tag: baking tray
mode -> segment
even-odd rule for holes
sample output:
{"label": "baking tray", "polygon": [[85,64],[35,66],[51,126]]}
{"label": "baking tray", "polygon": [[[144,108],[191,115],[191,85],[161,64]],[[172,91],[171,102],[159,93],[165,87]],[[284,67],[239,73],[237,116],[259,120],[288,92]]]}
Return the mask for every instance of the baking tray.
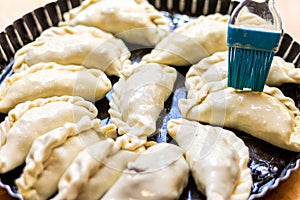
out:
{"label": "baking tray", "polygon": [[[16,51],[26,44],[35,40],[45,29],[57,25],[59,21],[63,21],[63,14],[71,9],[80,5],[82,0],[59,0],[56,2],[50,3],[31,12],[18,19],[5,29],[5,31],[0,33],[0,83],[8,76],[12,73],[13,58]],[[255,199],[265,196],[267,192],[277,187],[281,181],[287,179],[292,171],[299,167],[300,159],[300,154],[281,149],[239,131],[233,130],[245,143],[249,147],[250,155],[249,167],[251,168],[253,180],[252,190],[249,199]],[[215,13],[230,14],[237,5],[237,1],[222,0],[150,0],[148,1],[169,18],[173,29],[195,17],[202,15],[206,15]],[[186,97],[186,90],[184,86],[184,76],[189,68],[177,68],[178,72],[182,74],[176,82],[174,91],[165,104],[165,108],[162,112],[157,122],[157,132],[149,137],[149,140],[155,140],[159,142],[170,142],[171,140],[166,131],[166,123],[169,119],[181,117],[177,105],[178,99]],[[280,57],[289,62],[293,62],[298,69],[300,66],[300,45],[288,34],[283,32],[278,50],[275,54]],[[5,188],[10,195],[18,199],[22,199],[13,181],[20,176],[23,166],[21,166],[8,173],[0,175],[0,187]],[[300,110],[300,85],[294,84],[283,84],[280,88],[286,96],[292,97]],[[195,184],[191,177],[188,185],[184,190],[180,199],[206,199],[204,195],[197,191]],[[108,111],[111,92],[102,100],[94,104],[100,109],[99,116],[103,123],[109,123],[109,118]],[[152,48],[144,48],[139,46],[127,44],[132,54],[131,61],[138,61],[145,54],[150,52]],[[110,77],[113,83],[117,81],[116,77]],[[0,113],[0,121],[4,119],[5,115]]]}

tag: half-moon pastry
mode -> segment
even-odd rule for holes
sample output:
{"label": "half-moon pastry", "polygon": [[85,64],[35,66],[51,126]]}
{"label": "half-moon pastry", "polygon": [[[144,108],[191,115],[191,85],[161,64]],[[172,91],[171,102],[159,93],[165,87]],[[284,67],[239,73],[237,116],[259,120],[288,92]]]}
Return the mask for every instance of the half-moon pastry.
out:
{"label": "half-moon pastry", "polygon": [[186,76],[186,80],[185,85],[188,91],[187,98],[179,100],[178,106],[183,118],[236,129],[244,132],[284,149],[300,152],[300,113],[294,102],[291,98],[285,96],[278,88],[265,86],[263,92],[240,91],[232,88],[227,88],[227,72],[220,72],[217,65],[207,65],[207,62],[214,62],[213,58],[207,58],[190,68]]}
{"label": "half-moon pastry", "polygon": [[134,161],[137,157],[139,153],[136,153],[124,150],[118,150],[112,140],[104,140],[89,146],[86,149],[79,153],[75,159],[64,174],[59,183],[59,190],[57,195],[53,198],[54,200],[69,199],[77,199],[92,200],[101,198],[105,193],[117,180],[120,176],[127,165],[129,161]]}
{"label": "half-moon pastry", "polygon": [[80,25],[93,26],[101,29],[105,31],[116,35],[116,37],[120,38],[127,42],[149,46],[155,45],[163,38],[167,35],[170,29],[169,25],[169,21],[146,0],[121,0],[123,1],[115,0],[86,0],[78,7],[73,9],[64,15],[66,21],[65,23],[71,26]]}
{"label": "half-moon pastry", "polygon": [[112,35],[103,31],[93,27],[81,26],[70,27],[68,26],[64,26],[60,27],[52,27],[46,30],[33,42],[26,45],[16,52],[14,59],[15,59],[13,67],[14,72],[18,72],[28,68],[33,65],[42,62],[53,62],[64,65],[81,65],[87,68],[92,68],[99,69],[105,72],[106,74],[119,76],[119,72],[122,68],[123,65],[130,64],[129,57],[130,57],[130,53],[128,49],[125,45],[122,40],[116,38]]}
{"label": "half-moon pastry", "polygon": [[45,99],[37,99],[33,101],[28,101],[24,103],[18,104],[15,108],[10,111],[5,119],[0,125],[0,135],[1,139],[0,156],[0,173],[5,173],[20,165],[24,162],[34,140],[38,137],[53,129],[63,126],[67,122],[77,122],[84,116],[94,119],[97,115],[98,112],[96,107],[90,102],[84,100],[83,98],[79,97],[61,96],[63,97],[53,97]]}
{"label": "half-moon pastry", "polygon": [[167,143],[159,143],[152,146],[145,151],[141,153],[139,157],[133,162],[129,162],[127,169],[123,172],[121,176],[117,181],[103,197],[102,200],[119,199],[141,199],[146,200],[151,199],[160,200],[179,199],[180,196],[184,188],[187,184],[189,175],[189,168],[184,158],[182,149],[175,145]]}
{"label": "half-moon pastry", "polygon": [[103,71],[96,69],[87,69],[81,66],[69,65],[61,65],[54,63],[39,63],[22,72],[14,74],[6,79],[0,86],[0,112],[6,113],[18,104],[29,100],[33,100],[39,98],[46,98],[54,96],[62,96],[66,95],[73,96],[80,96],[92,102],[102,99],[111,88],[111,82]]}
{"label": "half-moon pastry", "polygon": [[101,129],[101,121],[98,119],[92,119],[92,120],[85,116],[77,123],[67,123],[62,127],[57,128],[39,137],[34,141],[30,150],[26,158],[26,164],[23,170],[22,176],[15,181],[18,188],[18,191],[24,199],[47,199],[57,191],[58,187],[58,183],[61,177],[77,155],[81,151],[92,144],[105,139],[105,134],[102,130],[109,131],[117,131],[113,125],[109,128]]}
{"label": "half-moon pastry", "polygon": [[[114,86],[114,91],[110,105],[109,113],[111,117],[111,123],[115,124],[118,128],[118,133],[122,135],[125,134],[128,136],[137,137],[146,141],[146,137],[153,133],[156,129],[156,122],[160,113],[164,107],[164,103],[172,92],[177,75],[177,73],[175,69],[171,67],[153,63],[142,64],[135,68],[135,69],[131,76],[127,77],[121,77],[119,81]],[[123,148],[133,150],[138,147],[131,141],[129,143],[124,144]],[[128,144],[129,146],[125,147]]]}
{"label": "half-moon pastry", "polygon": [[249,161],[249,151],[243,141],[232,132],[219,127],[215,127],[207,125],[203,125],[198,122],[181,119],[172,120],[168,121],[167,128],[169,133],[176,141],[185,152],[185,156],[198,189],[200,191],[207,196],[207,199],[215,200],[216,199],[227,199],[244,200],[248,199],[251,191],[252,181],[251,172],[247,165]]}
{"label": "half-moon pastry", "polygon": [[198,63],[202,59],[214,53],[219,51],[223,51],[227,50],[227,46],[226,41],[229,16],[227,15],[223,15],[216,13],[218,14],[214,14],[206,16],[201,16],[196,19],[189,22],[178,28],[172,33],[171,33],[160,42],[156,46],[151,52],[151,53],[144,56],[141,60],[148,62],[152,62],[174,66],[185,66]]}

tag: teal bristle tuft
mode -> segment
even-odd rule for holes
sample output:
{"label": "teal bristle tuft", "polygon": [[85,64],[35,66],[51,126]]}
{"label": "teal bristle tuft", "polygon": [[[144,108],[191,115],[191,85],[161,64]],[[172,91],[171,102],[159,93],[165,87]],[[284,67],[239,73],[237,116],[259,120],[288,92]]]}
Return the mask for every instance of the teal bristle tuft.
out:
{"label": "teal bristle tuft", "polygon": [[228,63],[229,67],[228,74],[228,86],[241,90],[246,89],[250,89],[253,91],[263,91],[264,86],[269,72],[274,55],[274,51],[265,51],[249,49],[236,47],[229,47],[229,58]]}
{"label": "teal bristle tuft", "polygon": [[271,65],[274,55],[274,50],[277,46],[280,38],[281,32],[275,32],[241,28],[229,26],[228,31],[227,43],[229,47],[228,64],[228,87],[232,87],[241,90],[248,90],[260,92],[263,91],[264,87]]}

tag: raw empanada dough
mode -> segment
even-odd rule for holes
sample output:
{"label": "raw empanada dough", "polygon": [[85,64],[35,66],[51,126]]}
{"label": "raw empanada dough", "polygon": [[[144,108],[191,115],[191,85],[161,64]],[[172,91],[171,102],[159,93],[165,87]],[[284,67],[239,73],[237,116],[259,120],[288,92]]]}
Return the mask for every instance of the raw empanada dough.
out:
{"label": "raw empanada dough", "polygon": [[185,66],[195,64],[205,57],[206,57],[218,51],[223,51],[227,50],[227,46],[226,41],[229,16],[228,15],[215,14],[207,16],[201,16],[196,19],[189,22],[178,28],[172,33],[171,33],[159,43],[157,45],[150,54],[145,55],[142,60],[148,62],[152,62],[174,66]]}
{"label": "raw empanada dough", "polygon": [[184,158],[182,149],[172,144],[166,143],[158,143],[140,154],[140,156],[133,162],[129,163],[127,168],[116,182],[107,193],[103,196],[102,200],[119,199],[141,199],[146,200],[150,199],[161,200],[178,199],[180,196],[184,188],[187,184],[189,175],[189,168]]}
{"label": "raw empanada dough", "polygon": [[0,125],[1,148],[0,149],[0,173],[5,173],[20,165],[24,162],[27,155],[34,140],[41,135],[42,135],[55,128],[63,126],[67,122],[78,122],[84,115],[92,119],[96,117],[98,112],[96,106],[80,97],[61,96],[63,97],[53,97],[45,99],[37,99],[33,101],[28,101],[24,103],[18,104],[15,108],[10,111],[5,119]]}
{"label": "raw empanada dough", "polygon": [[[141,145],[140,141],[142,140],[146,142],[148,136],[156,130],[156,122],[160,113],[164,107],[164,103],[172,92],[175,81],[176,81],[177,73],[175,69],[168,66],[151,63],[147,64],[142,64],[135,68],[133,74],[127,78],[121,77],[119,81],[114,86],[114,91],[110,105],[109,113],[111,117],[111,122],[115,124],[118,128],[118,132],[122,135],[125,134],[127,135],[121,138],[123,144],[123,148],[133,150]],[[135,138],[131,140],[130,137]]]}
{"label": "raw empanada dough", "polygon": [[20,178],[15,181],[18,188],[18,192],[22,195],[24,199],[47,199],[57,191],[58,187],[58,183],[61,177],[77,155],[77,154],[88,146],[99,141],[104,140],[106,133],[103,131],[116,132],[116,127],[112,125],[107,125],[111,127],[101,127],[101,123],[100,119],[91,119],[85,116],[78,123],[67,123],[62,127],[52,130],[36,139],[33,143],[31,148],[26,158],[26,164],[23,170],[23,173]]}
{"label": "raw empanada dough", "polygon": [[137,158],[138,154],[133,152],[121,150],[119,151],[112,140],[104,140],[106,141],[101,141],[89,146],[78,155],[64,174],[59,183],[59,189],[58,193],[54,198],[54,200],[69,199],[76,199],[93,200],[101,198],[106,191],[115,183],[122,173],[122,172],[127,166],[128,162],[133,161]]}
{"label": "raw empanada dough", "polygon": [[[241,92],[232,88],[227,88],[227,72],[222,72],[218,71],[218,63],[214,64],[214,59],[206,58],[201,61],[197,64],[190,68],[186,76],[186,80],[185,84],[188,92],[187,99],[180,99],[178,105],[180,111],[183,117],[188,119],[236,129],[245,132],[281,148],[293,151],[300,152],[300,113],[294,102],[291,98],[286,97],[278,88],[265,86],[264,92]],[[209,66],[207,63],[211,63]]]}
{"label": "raw empanada dough", "polygon": [[287,62],[283,59],[281,58],[282,57],[274,56],[272,64],[270,70],[267,80],[266,84],[270,86],[278,86],[283,84],[284,83],[295,83],[300,84],[300,69],[295,67],[295,66],[293,63]]}
{"label": "raw empanada dough", "polygon": [[103,30],[116,35],[116,37],[120,38],[127,42],[149,46],[155,45],[168,34],[170,28],[168,19],[166,18],[160,13],[146,0],[121,0],[123,1],[115,0],[86,0],[78,7],[65,14],[66,23],[72,26],[77,25],[82,25],[98,27]]}
{"label": "raw empanada dough", "polygon": [[54,63],[39,63],[22,72],[14,74],[6,79],[0,86],[0,112],[6,113],[18,104],[29,100],[33,100],[39,98],[46,98],[54,96],[61,96],[65,95],[76,96],[80,96],[87,100],[94,102],[103,98],[111,88],[111,83],[105,74],[105,73],[97,69],[86,69],[82,66],[68,65],[67,66]]}
{"label": "raw empanada dough", "polygon": [[109,75],[114,75],[119,76],[119,72],[124,64],[125,65],[130,64],[129,57],[130,57],[130,53],[128,49],[125,45],[122,40],[116,38],[110,34],[93,27],[81,26],[70,27],[66,26],[60,27],[52,27],[46,30],[33,42],[26,45],[16,52],[14,59],[15,59],[13,67],[14,72],[18,72],[28,68],[33,65],[42,62],[53,62],[64,65],[82,65],[87,68],[91,68],[100,69]]}
{"label": "raw empanada dough", "polygon": [[206,195],[208,200],[222,199],[247,200],[249,197],[251,191],[252,181],[251,172],[247,165],[249,161],[249,152],[243,141],[236,136],[233,132],[217,127],[207,125],[203,125],[197,122],[183,119],[172,120],[168,121],[167,128],[169,133],[176,141],[185,152],[185,156],[198,189],[204,194]]}

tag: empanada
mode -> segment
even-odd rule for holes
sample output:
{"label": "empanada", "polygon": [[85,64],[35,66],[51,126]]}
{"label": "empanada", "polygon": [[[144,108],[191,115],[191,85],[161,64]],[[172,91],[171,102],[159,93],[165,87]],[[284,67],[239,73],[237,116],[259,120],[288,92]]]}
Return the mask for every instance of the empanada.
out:
{"label": "empanada", "polygon": [[148,46],[156,45],[159,41],[167,35],[170,29],[169,21],[146,0],[121,0],[123,1],[115,0],[86,0],[78,7],[65,14],[64,17],[66,21],[65,23],[71,26],[78,25],[83,25],[97,27],[105,31],[116,35],[116,37],[120,38],[127,42]]}
{"label": "empanada", "polygon": [[151,53],[144,56],[141,60],[148,62],[152,62],[174,66],[185,66],[195,64],[205,57],[206,57],[218,51],[223,51],[227,50],[227,46],[226,41],[229,16],[227,15],[222,15],[217,13],[207,16],[201,16],[196,19],[189,22],[178,28],[172,33],[171,33],[160,42],[156,46],[151,52]]}
{"label": "empanada", "polygon": [[293,100],[287,97],[277,88],[265,86],[264,91],[262,92],[240,91],[227,87],[227,72],[220,72],[217,65],[207,65],[207,62],[215,62],[210,58],[205,58],[197,64],[191,67],[186,76],[186,80],[185,84],[188,91],[187,98],[179,100],[178,106],[183,117],[188,119],[236,129],[245,132],[281,148],[293,151],[300,152],[300,113]]}
{"label": "empanada", "polygon": [[122,150],[115,149],[115,143],[111,140],[104,140],[89,146],[78,155],[64,174],[59,183],[59,190],[57,195],[53,198],[54,200],[69,199],[76,199],[93,200],[101,198],[106,191],[115,183],[122,173],[122,172],[127,166],[128,162],[133,161],[137,158],[138,154],[133,152]]}
{"label": "empanada", "polygon": [[300,84],[300,69],[295,67],[295,66],[293,63],[287,62],[282,58],[278,56],[274,56],[269,73],[266,84],[270,86],[278,86],[283,84],[284,83],[295,83]]}
{"label": "empanada", "polygon": [[196,184],[199,191],[206,195],[208,200],[223,199],[245,200],[248,199],[251,191],[252,181],[251,172],[247,165],[249,161],[249,152],[243,141],[232,132],[221,128],[207,125],[203,125],[195,121],[191,121],[183,119],[174,119],[169,121],[168,120],[167,128],[168,132],[185,152],[185,156]]}
{"label": "empanada", "polygon": [[119,199],[141,199],[146,200],[151,199],[160,200],[179,199],[180,196],[184,188],[187,184],[189,175],[189,168],[184,158],[182,149],[172,144],[166,143],[158,143],[140,154],[140,156],[133,162],[129,163],[127,168],[117,181],[103,197],[102,200]]}
{"label": "empanada", "polygon": [[97,69],[86,69],[82,66],[68,65],[67,66],[54,63],[39,63],[22,72],[14,74],[6,79],[0,86],[0,112],[6,113],[18,104],[29,100],[33,100],[39,98],[46,98],[54,96],[61,96],[65,95],[76,96],[80,96],[87,100],[94,102],[103,98],[111,88],[111,83],[105,74],[105,73]]}
{"label": "empanada", "polygon": [[96,107],[90,102],[84,100],[83,98],[79,97],[61,96],[63,97],[53,97],[45,99],[37,99],[33,101],[28,101],[24,103],[18,104],[15,108],[10,111],[5,119],[0,125],[1,148],[0,149],[0,173],[5,173],[22,164],[25,160],[25,158],[29,151],[33,141],[40,136],[55,128],[63,126],[67,122],[78,122],[84,115],[92,119],[96,117],[98,112]]}
{"label": "empanada", "polygon": [[18,72],[28,68],[33,65],[42,62],[53,62],[64,65],[81,65],[87,68],[92,68],[99,69],[105,72],[106,74],[119,76],[119,71],[121,70],[122,66],[130,63],[129,59],[130,53],[128,49],[125,45],[122,40],[116,38],[110,34],[93,27],[79,26],[71,27],[63,26],[61,27],[52,27],[46,30],[33,42],[26,45],[16,52],[14,59],[15,59],[13,67],[14,72]]}
{"label": "empanada", "polygon": [[[146,137],[153,133],[156,129],[156,122],[160,113],[164,107],[164,103],[172,92],[175,81],[176,81],[177,73],[175,69],[168,66],[151,63],[147,64],[142,64],[136,68],[132,75],[127,78],[121,77],[119,81],[114,86],[114,91],[110,105],[109,113],[111,117],[111,122],[115,124],[118,128],[118,133],[122,135],[126,133],[128,136],[137,137],[146,141]],[[124,143],[124,148],[133,150],[138,147],[133,141],[127,142]]]}
{"label": "empanada", "polygon": [[105,140],[105,131],[112,131],[116,132],[116,128],[112,125],[107,125],[111,128],[106,127],[102,128],[100,119],[91,119],[85,116],[77,123],[67,123],[62,127],[52,130],[36,139],[33,143],[31,148],[26,158],[26,164],[23,170],[23,173],[20,178],[15,181],[18,188],[18,192],[22,195],[24,199],[47,199],[57,191],[58,187],[58,183],[61,177],[78,153],[90,145],[98,141]]}

